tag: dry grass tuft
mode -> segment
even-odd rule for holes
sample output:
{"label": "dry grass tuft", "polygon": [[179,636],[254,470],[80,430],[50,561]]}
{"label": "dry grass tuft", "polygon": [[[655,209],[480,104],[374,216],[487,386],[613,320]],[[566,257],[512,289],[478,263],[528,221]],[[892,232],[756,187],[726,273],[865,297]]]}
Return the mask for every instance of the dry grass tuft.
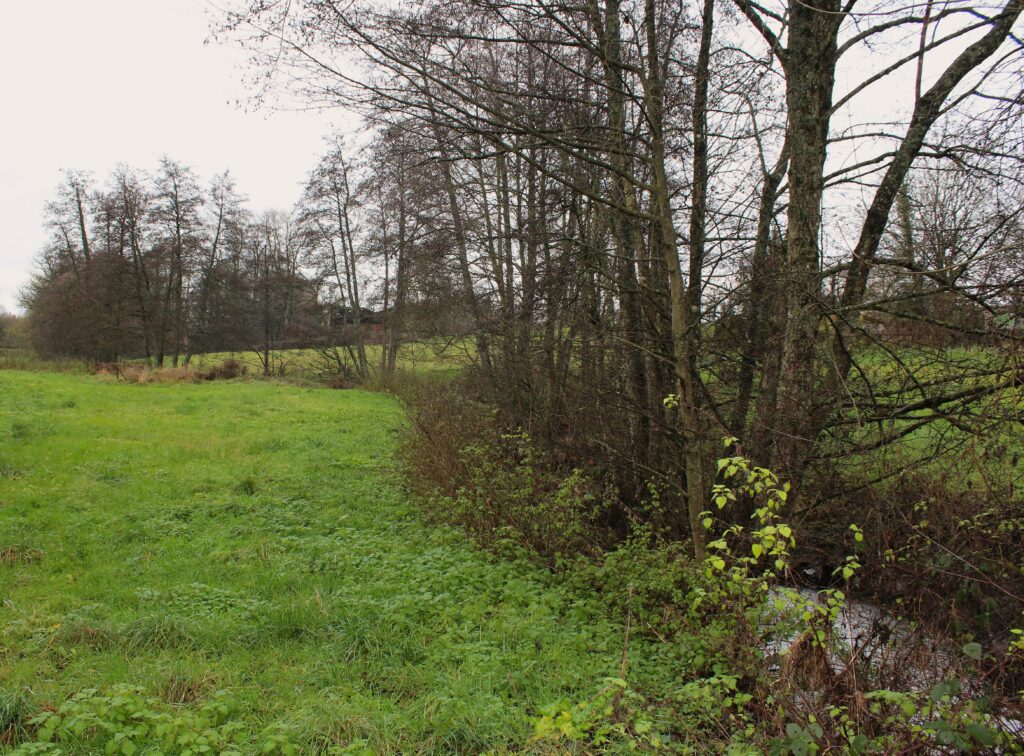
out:
{"label": "dry grass tuft", "polygon": [[209,673],[196,677],[173,671],[159,687],[159,695],[166,702],[175,705],[191,705],[204,700],[216,689],[217,678]]}
{"label": "dry grass tuft", "polygon": [[0,547],[0,565],[5,566],[13,566],[16,564],[30,564],[38,562],[42,560],[45,554],[41,549],[25,548],[18,545],[8,545],[10,546]]}
{"label": "dry grass tuft", "polygon": [[138,384],[162,383],[167,384],[194,383],[216,380],[227,380],[237,378],[246,374],[248,368],[242,363],[232,358],[221,363],[205,369],[188,366],[155,368],[144,364],[116,362],[101,362],[93,364],[91,372],[95,375],[114,377],[118,380]]}

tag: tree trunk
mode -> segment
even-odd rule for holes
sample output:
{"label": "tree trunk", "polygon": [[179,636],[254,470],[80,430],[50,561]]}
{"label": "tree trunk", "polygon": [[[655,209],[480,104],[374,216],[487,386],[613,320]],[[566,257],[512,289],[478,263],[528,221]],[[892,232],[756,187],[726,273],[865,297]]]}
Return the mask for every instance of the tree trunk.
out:
{"label": "tree trunk", "polygon": [[[706,437],[700,412],[700,395],[695,333],[700,326],[699,281],[692,285],[697,293],[696,313],[683,279],[676,241],[676,233],[670,204],[663,131],[664,109],[664,85],[659,53],[654,0],[645,0],[645,21],[648,50],[647,82],[645,92],[645,103],[651,132],[650,143],[653,180],[651,190],[655,229],[654,237],[661,250],[670,286],[672,322],[673,361],[677,380],[679,421],[682,438],[688,523],[696,559],[703,560],[705,553],[705,532],[701,521],[707,494],[704,446]],[[697,223],[703,226],[702,214]],[[701,269],[698,265],[697,274],[699,279]],[[710,12],[708,5],[706,0],[705,11]],[[706,28],[705,33],[710,36],[711,30]]]}
{"label": "tree trunk", "polygon": [[837,33],[842,15],[839,0],[812,0],[791,3],[786,56],[788,133],[787,142],[790,151],[789,198],[785,268],[780,282],[785,314],[780,373],[775,410],[776,432],[771,459],[775,471],[798,485],[808,459],[814,424],[820,315],[820,258],[821,206],[824,188],[824,173],[837,55]]}

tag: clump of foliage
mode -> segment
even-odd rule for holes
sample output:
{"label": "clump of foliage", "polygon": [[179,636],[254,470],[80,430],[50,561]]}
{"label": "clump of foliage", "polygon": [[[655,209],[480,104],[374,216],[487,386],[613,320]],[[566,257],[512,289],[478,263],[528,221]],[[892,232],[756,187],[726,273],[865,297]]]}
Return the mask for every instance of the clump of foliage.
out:
{"label": "clump of foliage", "polygon": [[[810,593],[792,584],[798,529],[789,519],[790,485],[736,454],[718,460],[718,480],[711,493],[711,508],[701,516],[709,535],[705,562],[694,563],[685,544],[665,539],[647,526],[637,524],[628,538],[603,550],[565,552],[557,563],[576,591],[596,593],[610,612],[628,618],[618,675],[603,679],[591,694],[554,701],[540,710],[534,726],[533,743],[599,749],[622,747],[676,750],[716,743],[716,749],[761,749],[779,753],[816,753],[838,748],[858,754],[906,749],[961,750],[1014,747],[1017,741],[1000,713],[1010,701],[997,701],[976,686],[981,646],[968,643],[953,676],[921,681],[909,687],[886,687],[897,681],[836,631],[847,606],[847,587],[862,570],[866,533],[850,522],[838,546],[846,551],[831,570],[832,586]],[[466,445],[462,455],[473,483],[429,502],[486,544],[498,544],[501,531],[539,552],[560,541],[539,531],[537,523],[508,518],[508,512],[535,512],[535,518],[558,522],[544,498],[544,468],[521,448],[529,440],[522,434],[493,434],[490,450],[479,443]],[[749,522],[737,523],[732,508],[753,513]],[[889,645],[903,642],[895,635]]]}
{"label": "clump of foliage", "polygon": [[507,541],[524,545],[535,553],[556,559],[561,555],[594,554],[608,538],[597,525],[606,504],[603,491],[578,468],[564,474],[547,466],[528,435],[522,431],[513,433],[497,433],[487,442],[470,445],[463,449],[460,456],[467,472],[467,480],[451,495],[436,498],[430,506],[433,511],[442,511],[455,522],[466,528],[485,544]]}
{"label": "clump of foliage", "polygon": [[500,544],[519,545],[553,565],[562,557],[598,553],[611,543],[611,535],[601,522],[612,500],[612,493],[579,468],[561,469],[549,461],[526,431],[503,431],[497,418],[485,405],[465,400],[468,390],[464,383],[442,384],[423,382],[406,393],[412,422],[403,447],[403,457],[411,483],[428,513],[436,520],[459,525],[488,548]]}
{"label": "clump of foliage", "polygon": [[139,384],[160,383],[193,383],[217,380],[230,380],[246,375],[248,367],[237,359],[229,358],[220,363],[214,363],[205,367],[186,365],[179,367],[153,367],[149,364],[138,362],[98,362],[91,365],[90,372],[95,375],[112,376],[122,381]]}
{"label": "clump of foliage", "polygon": [[0,689],[0,744],[21,742],[30,737],[32,731],[28,721],[32,717],[33,705],[31,699],[25,692],[17,691],[9,691]]}
{"label": "clump of foliage", "polygon": [[240,747],[248,740],[243,726],[234,717],[238,707],[227,693],[219,692],[199,708],[170,711],[155,698],[146,696],[142,688],[118,684],[105,694],[94,689],[82,690],[54,711],[44,711],[27,722],[33,729],[33,740],[15,751],[22,754],[62,752],[60,747],[81,751],[131,755],[138,753],[241,753]]}
{"label": "clump of foliage", "polygon": [[[985,642],[1006,643],[1008,629],[1020,622],[1024,589],[1024,558],[1019,545],[1024,542],[1024,517],[1021,513],[1020,495],[1011,485],[992,485],[989,480],[966,481],[962,475],[942,476],[929,472],[908,471],[890,484],[862,494],[866,566],[862,587],[890,604],[899,601],[905,610],[932,608],[914,613],[940,632],[971,633]],[[835,514],[834,506],[813,519],[820,521]],[[981,466],[975,468],[983,477],[988,471]],[[943,613],[934,612],[936,606],[943,606]]]}
{"label": "clump of foliage", "polygon": [[[855,753],[914,750],[963,751],[990,748],[1013,748],[1022,746],[1013,729],[989,692],[979,689],[968,662],[957,667],[961,676],[929,681],[925,676],[912,688],[893,690],[883,687],[885,670],[847,644],[836,630],[848,599],[843,589],[860,572],[865,539],[862,529],[852,522],[848,528],[850,551],[832,571],[836,586],[817,591],[813,596],[790,587],[786,579],[796,542],[795,527],[783,521],[789,490],[772,472],[754,466],[740,455],[718,461],[721,482],[715,485],[714,503],[720,510],[743,495],[754,500],[753,517],[748,530],[736,523],[725,527],[720,538],[711,541],[703,575],[709,581],[697,591],[720,606],[742,607],[757,649],[777,649],[776,653],[766,653],[748,703],[748,713],[769,739],[772,752],[811,754],[838,748]],[[967,662],[980,660],[981,646],[971,642],[961,650]],[[703,524],[711,530],[717,527],[709,512]],[[890,642],[897,645],[903,641],[896,635]]]}

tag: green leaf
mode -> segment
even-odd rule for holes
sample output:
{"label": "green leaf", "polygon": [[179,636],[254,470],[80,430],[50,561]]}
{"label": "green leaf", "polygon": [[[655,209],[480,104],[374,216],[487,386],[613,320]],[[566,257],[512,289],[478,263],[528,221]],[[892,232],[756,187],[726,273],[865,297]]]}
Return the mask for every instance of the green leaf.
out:
{"label": "green leaf", "polygon": [[860,732],[851,739],[849,744],[852,753],[857,754],[867,753],[869,742],[868,737]]}
{"label": "green leaf", "polygon": [[946,697],[953,696],[959,693],[961,687],[959,679],[953,679],[944,681],[937,684],[933,687],[929,697],[932,702],[937,702]]}
{"label": "green leaf", "polygon": [[982,746],[991,747],[996,745],[995,737],[990,729],[986,726],[980,723],[972,723],[965,726],[966,732],[976,741]]}
{"label": "green leaf", "polygon": [[963,653],[970,658],[976,660],[980,660],[982,655],[982,646],[976,642],[971,642],[964,645],[962,649]]}

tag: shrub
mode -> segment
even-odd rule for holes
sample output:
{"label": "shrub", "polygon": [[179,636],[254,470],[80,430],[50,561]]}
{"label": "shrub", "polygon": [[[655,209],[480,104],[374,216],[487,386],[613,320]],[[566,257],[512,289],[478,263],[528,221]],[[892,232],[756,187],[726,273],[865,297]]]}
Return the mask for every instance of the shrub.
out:
{"label": "shrub", "polygon": [[595,555],[613,542],[615,536],[600,524],[613,499],[612,493],[580,468],[561,469],[546,459],[525,431],[502,431],[494,411],[468,398],[473,392],[465,382],[421,381],[404,393],[412,423],[401,449],[411,486],[431,518],[464,527],[478,542],[490,547],[505,543],[524,547],[553,565],[561,559],[583,554]]}
{"label": "shrub", "polygon": [[246,374],[247,368],[245,364],[235,359],[228,359],[217,365],[213,366],[202,374],[205,380],[228,380],[237,378]]}
{"label": "shrub", "polygon": [[[963,479],[947,478],[933,471],[909,472],[885,486],[864,491],[858,496],[858,523],[863,529],[863,546],[859,553],[864,566],[858,577],[859,593],[917,622],[931,636],[948,638],[956,648],[966,642],[978,642],[989,652],[983,661],[984,673],[996,692],[1013,695],[1024,687],[1024,658],[1006,659],[1002,652],[1012,642],[1011,630],[1022,626],[1024,603],[1024,525],[1019,494],[1001,486],[963,485]],[[806,526],[820,542],[827,540],[825,523],[837,521],[847,502],[837,502],[813,511]],[[835,564],[837,555],[831,553],[826,561]]]}
{"label": "shrub", "polygon": [[[797,547],[796,528],[786,521],[789,488],[768,471],[737,455],[719,460],[719,477],[702,524],[709,530],[708,556],[702,565],[694,563],[680,545],[657,540],[648,529],[639,529],[630,539],[596,560],[579,560],[570,576],[599,593],[609,609],[629,617],[622,656],[621,693],[605,687],[594,697],[559,702],[542,710],[536,722],[536,739],[543,743],[570,743],[601,747],[614,740],[635,748],[679,745],[683,749],[725,751],[731,744],[777,754],[920,752],[948,753],[993,750],[1018,753],[1024,743],[1013,731],[1014,703],[991,695],[992,678],[980,664],[985,652],[979,643],[964,644],[961,658],[944,678],[921,666],[897,687],[887,667],[890,650],[913,639],[896,632],[879,659],[863,654],[856,640],[851,646],[836,628],[848,601],[842,587],[861,571],[859,554],[865,547],[864,532],[852,524],[840,540],[851,552],[837,561],[834,587],[814,593],[800,591],[790,583],[792,554]],[[629,665],[630,629],[650,642],[635,674]],[[713,513],[737,504],[754,511],[751,521],[738,525],[726,510],[720,520]],[[1017,631],[1009,655],[1024,654],[1024,631]]]}
{"label": "shrub", "polygon": [[423,502],[438,496],[452,496],[471,479],[462,453],[467,447],[496,432],[497,426],[494,412],[485,405],[473,400],[474,392],[464,379],[448,383],[442,383],[425,379],[408,383],[400,395],[406,406],[409,419],[408,431],[402,441],[399,454],[407,469],[409,484]]}
{"label": "shrub", "polygon": [[143,384],[156,383],[195,383],[204,381],[229,380],[244,376],[247,372],[247,366],[238,360],[228,359],[205,370],[188,365],[176,367],[153,367],[144,363],[124,362],[99,362],[92,365],[90,372],[95,375],[110,376],[131,383]]}
{"label": "shrub", "polygon": [[[935,502],[884,515],[885,506],[868,494],[855,524],[848,522],[849,508],[825,515],[831,530],[819,533],[801,516],[801,534],[818,549],[830,545],[820,558],[822,591],[802,591],[797,588],[809,550],[797,551],[796,527],[789,519],[789,486],[739,455],[723,457],[702,523],[708,531],[708,558],[700,565],[642,510],[629,509],[589,471],[555,464],[526,432],[502,427],[497,411],[472,400],[472,385],[460,380],[448,385],[421,385],[406,394],[412,425],[403,451],[411,485],[432,517],[461,526],[486,547],[513,544],[540,555],[582,593],[595,592],[611,614],[627,618],[621,674],[592,697],[557,701],[542,710],[536,721],[535,744],[571,750],[603,749],[614,743],[636,748],[685,743],[684,748],[721,750],[744,739],[774,753],[949,751],[1020,746],[999,717],[1020,710],[1020,702],[999,693],[1012,689],[1024,652],[1004,653],[1021,616],[1009,595],[1018,595],[1020,519],[1011,501],[961,493],[959,500],[937,493]],[[950,596],[935,596],[930,606],[959,607],[951,616],[989,613],[1005,645],[967,635],[967,645],[888,615],[852,641],[837,630],[853,578],[873,587],[887,580],[880,567],[888,568],[890,600],[906,589],[891,576],[918,576],[926,586],[949,585]],[[609,526],[609,510],[628,512],[628,534]],[[646,658],[630,660],[630,635],[643,637]],[[891,535],[896,524],[912,535],[897,550]],[[887,567],[879,556],[887,547],[895,553]],[[937,569],[949,574],[929,578],[924,569]],[[754,516],[739,523],[734,509]]]}

